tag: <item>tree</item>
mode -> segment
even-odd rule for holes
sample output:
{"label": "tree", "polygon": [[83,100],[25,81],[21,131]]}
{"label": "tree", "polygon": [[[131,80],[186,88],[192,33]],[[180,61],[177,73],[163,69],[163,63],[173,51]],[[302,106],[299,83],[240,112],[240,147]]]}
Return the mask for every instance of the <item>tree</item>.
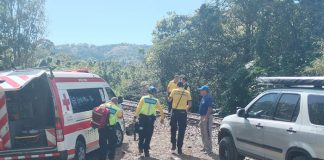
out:
{"label": "tree", "polygon": [[[207,83],[215,88],[218,84],[218,80],[222,80],[223,74],[222,69],[229,65],[231,62],[224,60],[233,57],[232,53],[225,47],[226,43],[224,43],[224,35],[221,18],[222,16],[219,8],[211,4],[205,4],[198,9],[193,17],[186,17],[186,25],[177,21],[181,20],[182,23],[184,21],[178,18],[179,16],[172,15],[164,21],[171,23],[170,25],[166,24],[162,26],[169,26],[172,24],[181,24],[178,28],[174,26],[170,29],[167,27],[161,27],[161,25],[157,25],[154,36],[158,36],[153,39],[160,39],[154,42],[148,58],[153,59],[153,63],[158,66],[160,73],[159,73],[161,82],[165,89],[167,81],[173,77],[173,75],[178,73],[185,74],[190,80],[194,87]],[[197,90],[193,89],[194,105],[197,109],[198,99]],[[216,94],[216,89],[212,91]],[[164,35],[162,39],[160,35]]]}
{"label": "tree", "polygon": [[269,7],[265,7],[260,11],[258,21],[258,27],[256,37],[256,61],[257,66],[264,68],[269,76],[276,75],[281,75],[290,76],[297,75],[319,55],[316,52],[318,46],[313,44],[315,44],[317,40],[312,37],[314,28],[312,20],[314,18],[298,4],[288,0],[286,1],[276,1]]}
{"label": "tree", "polygon": [[32,63],[35,59],[32,58],[37,45],[37,41],[42,38],[45,28],[45,21],[44,8],[45,0],[23,0],[25,1],[17,0],[1,0],[0,3],[0,43],[0,51],[1,57],[0,59],[4,62],[3,67],[8,68],[16,66],[26,67],[30,67]]}
{"label": "tree", "polygon": [[[154,38],[153,45],[148,57],[149,61],[157,66],[159,72],[161,83],[165,86],[168,80],[172,78],[175,73],[187,74],[194,88],[204,84],[210,85],[212,93],[216,99],[217,105],[222,107],[225,113],[234,113],[237,106],[244,106],[259,91],[254,80],[257,76],[264,75],[274,76],[285,75],[285,76],[302,74],[306,66],[319,56],[319,43],[323,42],[322,30],[324,26],[323,22],[315,22],[315,19],[324,19],[320,16],[324,9],[322,1],[316,1],[316,6],[305,1],[295,2],[291,0],[216,0],[211,3],[204,4],[197,10],[193,16],[171,14],[158,23],[153,34]],[[196,90],[193,90],[194,103],[196,107],[199,97]]]}

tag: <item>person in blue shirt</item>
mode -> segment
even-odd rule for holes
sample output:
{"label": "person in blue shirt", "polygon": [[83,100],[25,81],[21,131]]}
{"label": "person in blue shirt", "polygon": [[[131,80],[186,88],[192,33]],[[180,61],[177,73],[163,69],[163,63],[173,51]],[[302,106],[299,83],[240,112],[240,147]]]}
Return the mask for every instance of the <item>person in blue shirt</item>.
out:
{"label": "person in blue shirt", "polygon": [[213,122],[212,109],[213,100],[211,96],[209,94],[209,87],[205,85],[199,88],[200,94],[202,97],[199,107],[199,113],[201,117],[200,122],[201,137],[203,145],[204,146],[202,151],[206,153],[207,154],[211,154],[212,152],[212,126]]}

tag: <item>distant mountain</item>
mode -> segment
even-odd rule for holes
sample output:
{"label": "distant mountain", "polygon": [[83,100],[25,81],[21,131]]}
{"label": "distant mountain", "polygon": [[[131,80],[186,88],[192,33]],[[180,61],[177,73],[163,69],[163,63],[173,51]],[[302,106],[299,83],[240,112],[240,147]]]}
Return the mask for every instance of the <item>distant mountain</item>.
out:
{"label": "distant mountain", "polygon": [[145,54],[150,47],[150,45],[140,45],[132,44],[123,43],[119,44],[115,44],[98,46],[94,45],[86,44],[75,44],[57,45],[55,48],[55,53],[71,55],[77,58],[84,59],[85,59],[108,60],[122,62],[127,64],[128,63],[139,63],[143,61],[144,59]]}

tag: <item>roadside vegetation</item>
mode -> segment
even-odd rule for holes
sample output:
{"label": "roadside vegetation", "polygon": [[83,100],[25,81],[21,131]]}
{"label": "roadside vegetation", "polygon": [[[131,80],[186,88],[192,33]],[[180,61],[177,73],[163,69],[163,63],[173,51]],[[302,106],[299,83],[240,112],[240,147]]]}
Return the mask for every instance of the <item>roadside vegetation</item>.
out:
{"label": "roadside vegetation", "polygon": [[259,76],[324,76],[324,1],[320,0],[213,0],[201,5],[193,15],[181,15],[171,12],[158,22],[153,32],[153,46],[133,46],[125,49],[125,43],[112,50],[108,46],[104,51],[102,46],[84,45],[75,45],[57,46],[51,41],[44,39],[44,33],[46,33],[46,13],[44,13],[44,0],[0,0],[0,69],[5,69],[49,66],[64,70],[87,68],[105,78],[118,93],[129,99],[136,100],[144,93],[147,86],[153,84],[159,88],[161,100],[163,100],[165,87],[174,74],[182,74],[187,76],[192,87],[192,92],[195,112],[199,101],[196,88],[204,84],[208,84],[216,101],[215,107],[222,108],[223,114],[234,113],[237,107],[246,105],[255,95],[259,89],[256,85],[255,78]]}

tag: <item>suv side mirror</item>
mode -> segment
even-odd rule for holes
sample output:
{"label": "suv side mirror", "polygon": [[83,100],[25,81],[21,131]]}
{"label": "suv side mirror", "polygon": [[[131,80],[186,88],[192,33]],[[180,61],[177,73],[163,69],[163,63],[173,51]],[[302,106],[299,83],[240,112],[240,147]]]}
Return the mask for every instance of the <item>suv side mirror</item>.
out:
{"label": "suv side mirror", "polygon": [[124,97],[120,96],[118,98],[118,104],[122,104],[123,102],[123,98]]}
{"label": "suv side mirror", "polygon": [[238,117],[247,118],[245,109],[243,108],[239,109],[238,109],[236,113]]}

